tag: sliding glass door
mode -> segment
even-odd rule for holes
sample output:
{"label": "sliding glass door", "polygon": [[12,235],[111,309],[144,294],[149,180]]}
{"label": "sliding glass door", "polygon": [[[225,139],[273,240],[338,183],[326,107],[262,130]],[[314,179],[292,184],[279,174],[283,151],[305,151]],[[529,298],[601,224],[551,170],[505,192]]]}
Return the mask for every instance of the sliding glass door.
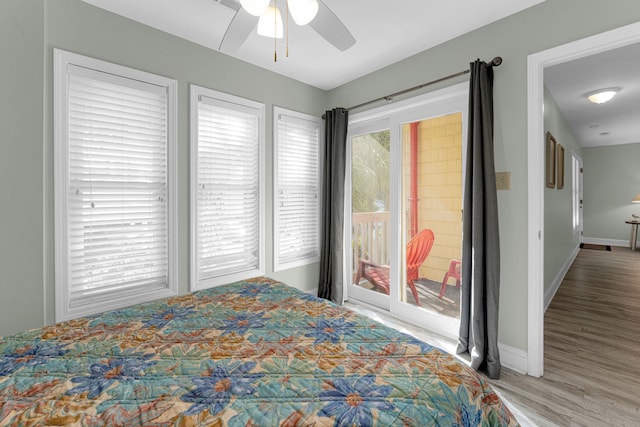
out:
{"label": "sliding glass door", "polygon": [[458,87],[438,94],[402,103],[393,110],[378,109],[372,112],[353,116],[348,137],[348,207],[348,240],[351,244],[347,255],[350,268],[347,293],[349,298],[380,307],[415,324],[452,336],[457,336],[459,316],[462,231],[463,160],[467,94],[465,88]]}

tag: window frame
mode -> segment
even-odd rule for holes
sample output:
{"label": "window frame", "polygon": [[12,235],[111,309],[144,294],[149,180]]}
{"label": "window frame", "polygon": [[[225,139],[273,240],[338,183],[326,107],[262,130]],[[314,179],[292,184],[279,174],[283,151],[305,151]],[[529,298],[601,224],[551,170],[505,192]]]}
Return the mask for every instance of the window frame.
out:
{"label": "window frame", "polygon": [[[176,295],[178,292],[177,219],[177,81],[169,78],[54,48],[54,222],[55,251],[54,255],[55,275],[55,320],[59,322],[114,309],[122,308],[134,304]],[[74,67],[92,70],[104,74],[161,87],[167,94],[166,112],[167,110],[166,124],[167,128],[166,151],[167,226],[166,230],[167,248],[167,282],[164,288],[149,290],[139,290],[104,298],[89,299],[81,304],[75,304],[70,295],[69,274],[70,241],[69,237],[70,221],[68,217],[69,207],[68,189],[69,185],[69,77]]]}
{"label": "window frame", "polygon": [[[211,288],[236,281],[244,280],[265,274],[265,204],[266,200],[265,193],[265,105],[259,102],[207,88],[191,84],[190,89],[190,199],[190,290],[194,291]],[[253,109],[257,111],[258,122],[258,162],[259,166],[258,175],[259,190],[258,247],[258,268],[222,274],[203,280],[198,280],[198,202],[197,198],[198,190],[198,154],[199,102],[201,96],[224,102],[235,104],[244,109]]]}
{"label": "window frame", "polygon": [[[323,161],[322,154],[324,145],[323,140],[324,134],[323,123],[321,118],[316,116],[291,110],[276,106],[273,106],[273,181],[273,271],[277,272],[307,265],[320,261],[321,219],[322,203],[321,205],[322,191],[322,181]],[[292,118],[297,121],[303,121],[308,122],[317,129],[317,146],[315,151],[318,168],[317,181],[317,189],[318,209],[316,213],[317,221],[316,242],[315,246],[316,252],[314,256],[301,257],[291,261],[281,262],[279,254],[280,243],[279,238],[280,227],[279,214],[278,196],[280,189],[278,182],[280,168],[279,159],[279,148],[282,137],[279,131],[279,123],[281,116],[287,116]]]}

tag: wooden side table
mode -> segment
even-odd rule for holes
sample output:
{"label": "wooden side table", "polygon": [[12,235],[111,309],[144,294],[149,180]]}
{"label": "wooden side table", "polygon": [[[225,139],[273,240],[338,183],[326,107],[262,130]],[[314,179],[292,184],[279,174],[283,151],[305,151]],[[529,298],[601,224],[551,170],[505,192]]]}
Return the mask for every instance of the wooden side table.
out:
{"label": "wooden side table", "polygon": [[630,243],[629,243],[631,250],[636,250],[637,241],[638,227],[640,223],[639,221],[626,221],[624,222],[631,225]]}

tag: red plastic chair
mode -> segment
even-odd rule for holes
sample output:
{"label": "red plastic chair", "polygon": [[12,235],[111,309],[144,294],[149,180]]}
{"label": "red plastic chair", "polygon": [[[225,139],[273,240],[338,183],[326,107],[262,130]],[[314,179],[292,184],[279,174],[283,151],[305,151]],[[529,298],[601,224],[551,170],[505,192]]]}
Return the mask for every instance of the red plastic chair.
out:
{"label": "red plastic chair", "polygon": [[[408,243],[406,249],[406,271],[407,283],[411,291],[418,306],[420,306],[419,296],[416,288],[414,282],[418,277],[419,268],[424,262],[432,249],[435,237],[433,231],[429,229],[424,229],[414,236]],[[387,295],[390,293],[389,284],[389,273],[390,269],[388,265],[382,265],[366,260],[360,259],[356,280],[356,284],[359,283],[361,278],[364,278]]]}
{"label": "red plastic chair", "polygon": [[444,277],[439,295],[439,299],[443,297],[448,283],[449,278],[452,277],[456,279],[456,287],[460,289],[461,273],[461,261],[454,259],[452,259],[449,268]]}

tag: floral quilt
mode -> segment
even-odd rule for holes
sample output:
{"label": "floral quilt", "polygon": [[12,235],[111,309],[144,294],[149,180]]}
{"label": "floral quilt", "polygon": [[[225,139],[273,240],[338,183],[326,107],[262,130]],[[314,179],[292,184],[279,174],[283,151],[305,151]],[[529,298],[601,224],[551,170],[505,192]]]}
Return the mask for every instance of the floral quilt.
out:
{"label": "floral quilt", "polygon": [[47,426],[51,425],[114,426],[512,426],[518,423],[481,376],[441,350],[353,312],[273,280],[258,278],[83,318],[0,338],[0,425]]}

